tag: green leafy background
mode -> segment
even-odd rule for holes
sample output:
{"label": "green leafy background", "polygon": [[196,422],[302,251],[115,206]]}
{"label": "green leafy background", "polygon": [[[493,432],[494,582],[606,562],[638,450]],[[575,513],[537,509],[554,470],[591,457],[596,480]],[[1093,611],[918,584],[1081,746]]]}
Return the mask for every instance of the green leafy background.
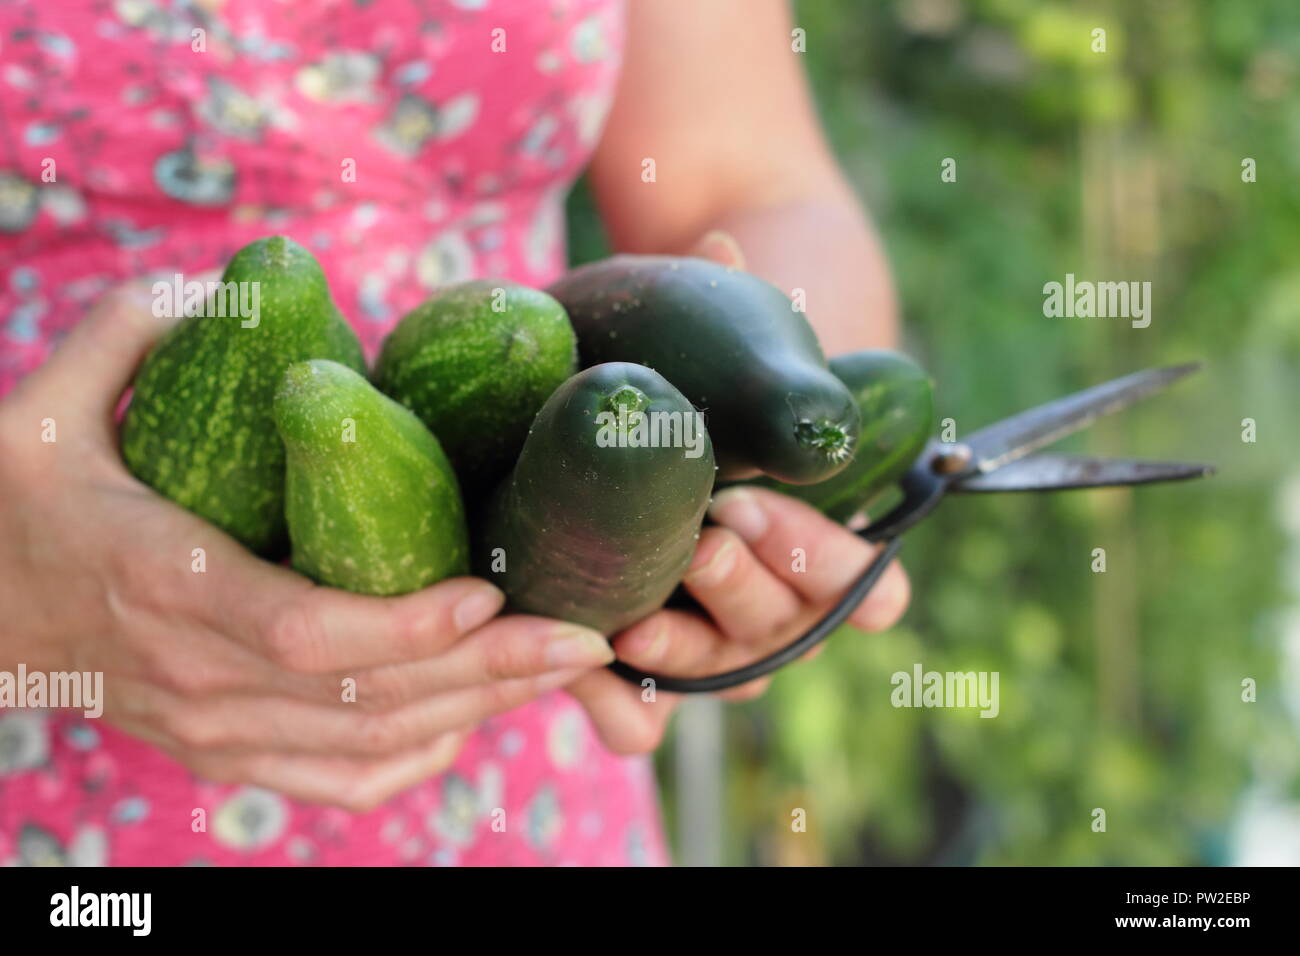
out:
{"label": "green leafy background", "polygon": [[[1144,489],[955,498],[905,540],[904,561],[913,577],[914,602],[901,627],[881,636],[842,631],[819,659],[784,670],[765,699],[727,710],[725,861],[735,863],[1214,864],[1232,862],[1232,821],[1249,787],[1294,800],[1297,794],[1296,674],[1283,662],[1288,606],[1297,600],[1284,569],[1300,549],[1300,472],[1294,452],[1300,359],[1300,7],[1291,0],[1150,0],[1085,5],[1022,0],[805,1],[795,8],[821,116],[843,166],[878,224],[897,275],[909,350],[935,375],[939,416],[955,419],[958,435],[1015,411],[1146,366],[1204,358],[1207,370],[1158,397],[1061,444],[1066,451],[1216,461],[1220,473],[1206,481]],[[1092,280],[1151,280],[1152,326],[1134,330],[1125,319],[1044,318],[1042,285],[1070,274]],[[981,720],[976,710],[894,709],[890,675],[920,662],[927,670],[1000,672],[1001,715]],[[585,262],[606,252],[588,193],[580,185],[571,198],[572,259]],[[669,817],[675,814],[671,751],[660,767]],[[808,833],[790,832],[794,807],[807,810]],[[957,182],[940,182],[940,162],[956,159]],[[1258,681],[1258,702],[1242,702],[1242,679]],[[1091,571],[1093,548],[1106,549],[1107,572]],[[1256,160],[1258,182],[1242,182],[1243,158]],[[1092,30],[1106,29],[1107,52],[1092,52]],[[1093,808],[1106,809],[1107,832],[1093,832]],[[1257,422],[1257,442],[1242,441],[1244,418]]]}

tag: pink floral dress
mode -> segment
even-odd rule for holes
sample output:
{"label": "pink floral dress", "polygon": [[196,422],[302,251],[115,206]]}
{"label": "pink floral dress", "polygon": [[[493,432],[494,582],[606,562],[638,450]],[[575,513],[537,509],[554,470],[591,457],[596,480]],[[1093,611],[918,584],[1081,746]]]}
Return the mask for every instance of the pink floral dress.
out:
{"label": "pink floral dress", "polygon": [[[622,46],[622,9],[615,0],[0,0],[0,396],[47,357],[52,346],[103,290],[124,279],[150,273],[196,273],[219,265],[242,244],[267,233],[286,233],[314,250],[370,355],[400,316],[441,285],[479,276],[502,276],[533,285],[547,284],[564,267],[563,197],[592,150],[609,104]],[[665,861],[649,761],[614,757],[601,747],[580,706],[555,693],[484,724],[451,769],[361,816],[309,806],[258,788],[217,785],[198,779],[157,750],[100,722],[62,712],[0,711],[0,864],[621,864]],[[206,831],[191,828],[197,808],[206,809]],[[493,832],[498,809],[505,810],[506,832]]]}

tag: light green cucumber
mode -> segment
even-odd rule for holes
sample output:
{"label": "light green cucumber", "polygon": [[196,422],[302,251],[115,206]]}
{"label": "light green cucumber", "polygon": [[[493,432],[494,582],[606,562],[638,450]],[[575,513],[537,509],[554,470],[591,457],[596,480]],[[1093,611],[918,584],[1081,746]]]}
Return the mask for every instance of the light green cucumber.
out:
{"label": "light green cucumber", "polygon": [[488,491],[515,463],[533,418],[551,393],[577,370],[575,335],[564,310],[549,294],[502,280],[478,280],[447,287],[404,317],[386,339],[372,377],[382,391],[413,410],[438,437],[467,491]]}
{"label": "light green cucumber", "polygon": [[287,544],[284,510],[284,450],[272,418],[272,401],[284,370],[292,362],[315,358],[332,359],[364,372],[364,359],[357,338],[333,302],[322,268],[309,251],[285,236],[259,239],[236,252],[220,280],[257,309],[243,316],[230,299],[224,307],[210,300],[204,314],[183,318],[152,350],[134,380],[134,394],[122,426],[122,453],[130,472],[160,493],[223,529],[258,554],[279,557]]}
{"label": "light green cucumber", "polygon": [[418,590],[451,575],[467,573],[469,552],[465,515],[455,475],[437,440],[412,412],[380,393],[357,372],[332,361],[319,360],[293,364],[284,373],[274,400],[274,418],[287,453],[285,502],[294,568],[321,583],[359,593],[390,596]]}

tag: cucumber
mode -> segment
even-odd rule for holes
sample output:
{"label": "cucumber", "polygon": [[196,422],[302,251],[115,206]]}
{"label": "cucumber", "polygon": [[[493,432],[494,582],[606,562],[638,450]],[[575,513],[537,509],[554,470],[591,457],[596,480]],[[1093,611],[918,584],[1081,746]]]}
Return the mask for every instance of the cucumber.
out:
{"label": "cucumber", "polygon": [[[272,401],[284,369],[293,362],[314,358],[332,359],[364,372],[364,360],[359,341],[333,302],[321,267],[309,251],[284,236],[260,239],[238,250],[222,275],[222,283],[239,283],[250,298],[256,289],[258,310],[256,317],[197,315],[182,319],[152,350],[134,379],[134,393],[122,426],[122,453],[130,472],[160,493],[226,531],[256,553],[271,557],[282,556],[287,542],[284,502],[285,453],[272,417]],[[207,313],[218,311],[210,301]]]}
{"label": "cucumber", "polygon": [[287,453],[285,504],[294,568],[322,584],[364,594],[395,595],[418,590],[451,575],[468,573],[469,549],[465,515],[455,475],[436,438],[412,412],[382,394],[354,370],[326,359],[289,365],[274,399],[274,419]]}
{"label": "cucumber", "polygon": [[814,485],[795,486],[761,479],[754,482],[809,502],[835,521],[846,522],[864,508],[881,492],[898,481],[921,453],[934,425],[933,385],[925,371],[908,357],[888,350],[865,350],[833,358],[828,366],[855,396],[862,423],[855,456],[845,469],[828,480]]}
{"label": "cucumber", "polygon": [[852,456],[858,432],[858,413],[851,394],[829,370],[813,330],[780,290],[753,276],[702,259],[623,255],[579,267],[548,289],[567,310],[578,337],[580,357],[585,365],[617,360],[640,363],[660,372],[706,415],[722,480],[747,478],[762,473],[793,485],[823,481],[842,469]]}
{"label": "cucumber", "polygon": [[[654,371],[629,363],[606,363],[582,371],[560,386],[539,410],[514,469],[488,501],[482,531],[475,545],[478,572],[501,587],[514,609],[564,619],[611,635],[661,607],[688,568],[716,474],[712,449],[700,416],[682,394]],[[676,415],[675,427],[662,429],[657,446],[632,447],[646,438],[646,425],[670,423]]]}
{"label": "cucumber", "polygon": [[562,307],[546,293],[501,280],[478,280],[448,287],[405,316],[385,340],[372,377],[381,390],[414,411],[439,438],[465,489],[492,488],[516,461],[532,420],[548,396],[577,370],[575,334]]}

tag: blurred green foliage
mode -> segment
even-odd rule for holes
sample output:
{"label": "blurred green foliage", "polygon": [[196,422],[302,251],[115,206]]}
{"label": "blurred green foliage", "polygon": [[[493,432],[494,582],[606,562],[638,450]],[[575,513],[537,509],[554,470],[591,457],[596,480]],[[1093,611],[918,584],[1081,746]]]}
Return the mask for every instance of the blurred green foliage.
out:
{"label": "blurred green foliage", "polygon": [[[901,291],[908,349],[937,379],[939,416],[954,418],[959,435],[1017,410],[1146,366],[1204,358],[1208,369],[1164,395],[1061,445],[1068,451],[1216,461],[1221,472],[1207,481],[1145,489],[958,498],[907,538],[902,557],[913,578],[913,604],[902,626],[885,635],[838,634],[820,659],[785,670],[762,701],[729,710],[728,853],[729,862],[1073,864],[1225,863],[1228,822],[1249,783],[1296,793],[1300,754],[1281,667],[1284,533],[1279,520],[1283,482],[1300,480],[1295,452],[1300,332],[1300,7],[1291,0],[1147,0],[1094,4],[1009,0],[807,0],[796,5],[796,23],[807,31],[806,64],[829,138],[883,235]],[[889,676],[921,662],[926,670],[1000,672],[1001,715],[981,720],[976,710],[894,709]],[[1042,286],[1071,273],[1088,280],[1151,280],[1152,325],[1136,330],[1124,319],[1044,318]],[[604,252],[588,194],[580,188],[569,203],[575,261]],[[807,809],[809,834],[790,835],[791,808]],[[1258,681],[1258,703],[1242,703],[1242,679]],[[957,182],[940,182],[943,159],[956,159]],[[1257,421],[1258,442],[1242,442],[1242,419]],[[1107,832],[1092,832],[1092,809],[1106,809]],[[1106,573],[1092,572],[1093,549],[1106,549]],[[1256,161],[1258,182],[1242,182],[1244,158]],[[1095,28],[1106,29],[1106,53],[1092,51]]]}

